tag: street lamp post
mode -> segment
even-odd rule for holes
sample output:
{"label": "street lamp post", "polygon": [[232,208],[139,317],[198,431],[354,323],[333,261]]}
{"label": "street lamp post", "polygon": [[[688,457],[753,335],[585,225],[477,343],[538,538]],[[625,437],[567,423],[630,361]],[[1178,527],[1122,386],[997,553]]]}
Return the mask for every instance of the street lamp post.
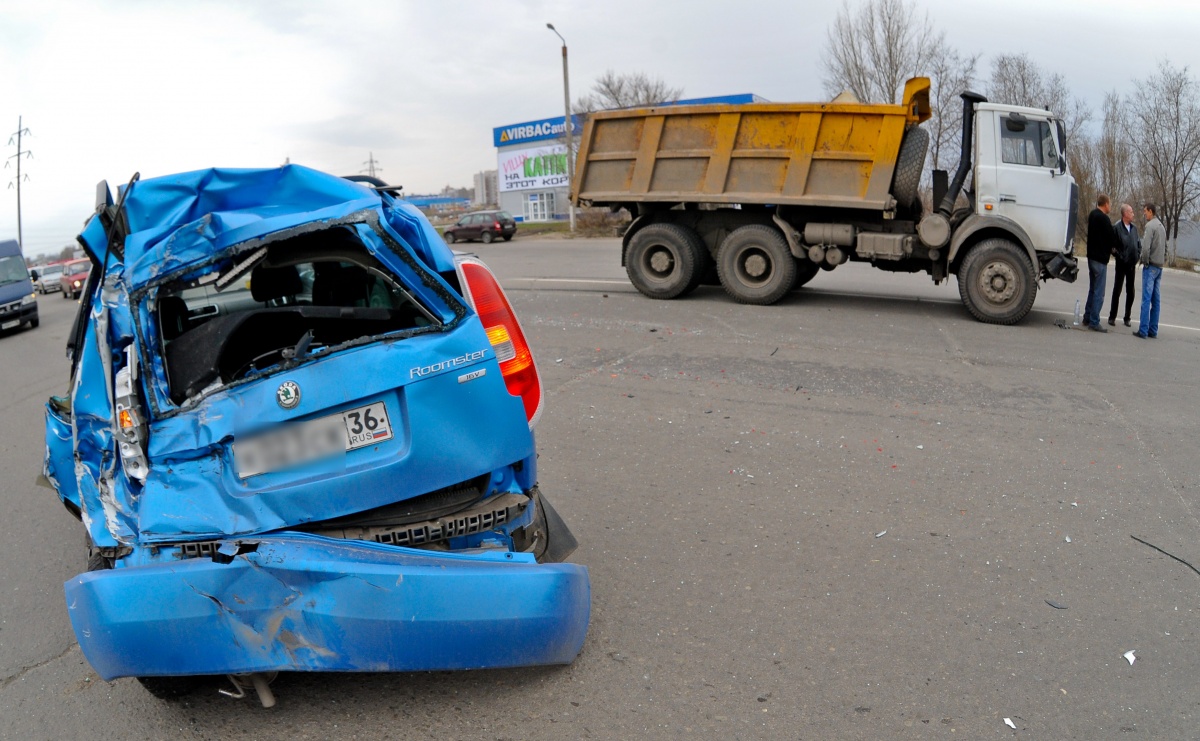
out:
{"label": "street lamp post", "polygon": [[574,173],[573,130],[570,104],[568,66],[568,52],[565,40],[551,22],[545,25],[559,37],[562,42],[563,81],[564,87],[564,120],[567,137],[567,149],[568,199],[570,230],[573,234],[576,227],[575,209],[571,194]]}

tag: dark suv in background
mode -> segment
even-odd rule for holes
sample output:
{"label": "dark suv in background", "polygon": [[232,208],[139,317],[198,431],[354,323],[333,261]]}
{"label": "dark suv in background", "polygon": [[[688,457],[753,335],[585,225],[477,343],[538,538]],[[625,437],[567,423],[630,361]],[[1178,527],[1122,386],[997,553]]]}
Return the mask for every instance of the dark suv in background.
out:
{"label": "dark suv in background", "polygon": [[498,238],[508,241],[516,234],[516,224],[512,216],[509,212],[501,210],[469,213],[463,216],[452,226],[445,229],[444,236],[447,242],[478,240],[486,244]]}

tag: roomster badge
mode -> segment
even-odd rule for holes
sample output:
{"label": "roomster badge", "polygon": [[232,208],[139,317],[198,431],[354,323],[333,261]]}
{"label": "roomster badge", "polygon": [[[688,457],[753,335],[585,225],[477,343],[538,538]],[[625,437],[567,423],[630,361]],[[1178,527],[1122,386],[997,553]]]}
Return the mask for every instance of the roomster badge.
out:
{"label": "roomster badge", "polygon": [[285,381],[277,390],[276,394],[277,400],[280,406],[285,409],[293,409],[299,404],[301,397],[301,391],[299,385],[292,381]]}

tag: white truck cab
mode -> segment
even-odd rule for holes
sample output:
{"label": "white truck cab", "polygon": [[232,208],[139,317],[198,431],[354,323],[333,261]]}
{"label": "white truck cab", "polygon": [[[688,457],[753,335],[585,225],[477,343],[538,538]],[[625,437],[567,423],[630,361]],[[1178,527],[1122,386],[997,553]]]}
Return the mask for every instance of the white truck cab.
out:
{"label": "white truck cab", "polygon": [[974,209],[976,216],[1009,219],[1022,230],[1028,241],[1026,247],[1038,253],[1070,253],[1077,189],[1065,156],[1065,130],[1062,122],[1046,110],[981,102],[975,107]]}

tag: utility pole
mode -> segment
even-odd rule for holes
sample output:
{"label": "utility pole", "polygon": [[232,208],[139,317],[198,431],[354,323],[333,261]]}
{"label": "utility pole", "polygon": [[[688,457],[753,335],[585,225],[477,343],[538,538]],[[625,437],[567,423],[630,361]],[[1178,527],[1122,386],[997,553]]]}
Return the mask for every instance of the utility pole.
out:
{"label": "utility pole", "polygon": [[568,50],[565,40],[552,23],[546,23],[547,28],[557,35],[562,42],[563,83],[564,89],[564,104],[565,114],[564,119],[567,142],[568,198],[570,230],[574,234],[576,227],[576,219],[574,203],[571,199],[571,190],[573,186],[574,170],[574,144],[573,129],[570,105],[568,65]]}
{"label": "utility pole", "polygon": [[[18,244],[23,255],[23,235],[21,205],[21,163],[22,157],[31,158],[33,152],[21,149],[21,142],[22,136],[30,136],[30,131],[22,126],[22,117],[19,115],[18,130],[10,136],[9,145],[16,145],[17,152],[6,159],[5,168],[9,166],[8,160],[16,159],[16,173],[15,186],[17,198],[18,226]],[[13,183],[10,182],[9,187],[13,188]],[[28,181],[28,174],[24,177]]]}
{"label": "utility pole", "polygon": [[378,166],[378,162],[373,158],[373,152],[369,152],[369,159],[363,163],[367,168],[366,170],[360,171],[372,177],[376,177],[376,173],[382,171],[382,168]]}

